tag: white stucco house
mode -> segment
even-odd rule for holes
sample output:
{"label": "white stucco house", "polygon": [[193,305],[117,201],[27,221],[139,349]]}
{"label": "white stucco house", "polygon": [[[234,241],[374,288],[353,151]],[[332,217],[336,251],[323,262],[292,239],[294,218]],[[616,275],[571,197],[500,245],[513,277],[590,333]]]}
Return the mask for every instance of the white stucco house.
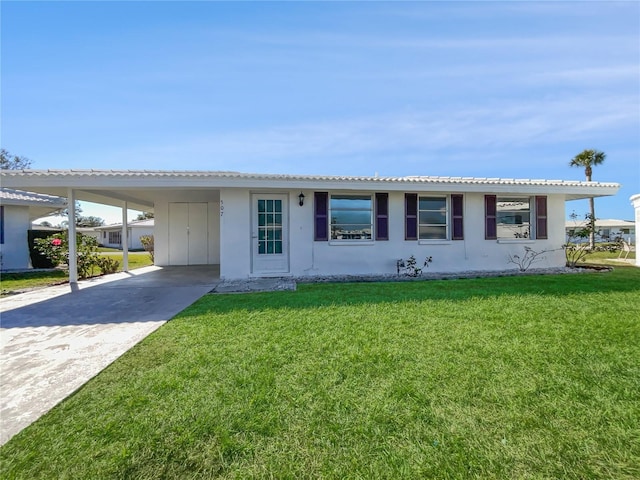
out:
{"label": "white stucco house", "polygon": [[[636,233],[635,222],[631,221],[616,219],[596,219],[595,226],[597,242],[612,242],[622,240],[635,245],[636,241]],[[588,224],[587,220],[568,220],[565,225],[566,231],[568,237],[572,235],[574,231],[582,229]],[[578,241],[589,242],[588,238],[578,239]]]}
{"label": "white stucco house", "polygon": [[28,242],[28,231],[31,227],[31,222],[35,219],[56,213],[67,207],[66,199],[50,195],[6,188],[0,188],[0,270],[19,270],[31,268],[31,263]]}
{"label": "white stucco house", "polygon": [[[127,231],[128,248],[132,250],[140,250],[144,248],[140,239],[144,236],[152,236],[154,233],[154,219],[145,219],[147,220],[132,221],[127,224],[128,232]],[[95,227],[93,228],[97,234],[96,237],[99,244],[105,247],[118,248],[122,248],[122,224],[117,224]]]}
{"label": "white stucco house", "polygon": [[[640,194],[637,194],[630,197],[631,204],[633,205],[635,213],[635,226],[636,232],[640,231]],[[637,252],[638,252],[637,242],[636,244],[636,265],[640,267],[640,256]]]}
{"label": "white stucco house", "polygon": [[565,262],[562,246],[565,242],[565,201],[611,195],[618,191],[619,184],[576,181],[412,176],[402,177],[359,177],[264,174],[211,171],[169,171],[27,170],[1,172],[3,185],[67,197],[72,207],[75,199],[121,206],[126,215],[126,208],[154,212],[155,262],[159,266],[173,265],[218,264],[223,279],[271,276],[319,276],[345,274],[392,274],[397,272],[397,261],[413,255],[419,260],[431,255],[430,271],[502,270],[517,267],[508,263],[508,254],[523,254],[525,247],[547,251],[537,267],[563,266]]}

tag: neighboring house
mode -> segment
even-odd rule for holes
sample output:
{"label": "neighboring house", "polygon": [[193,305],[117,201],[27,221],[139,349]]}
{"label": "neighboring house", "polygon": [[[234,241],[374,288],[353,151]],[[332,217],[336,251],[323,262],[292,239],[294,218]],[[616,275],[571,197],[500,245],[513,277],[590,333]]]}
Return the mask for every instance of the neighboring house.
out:
{"label": "neighboring house", "polygon": [[35,219],[56,213],[67,207],[66,199],[61,197],[6,188],[0,188],[0,269],[5,270],[18,270],[31,268],[31,264],[28,243],[28,231],[31,227],[31,222]]}
{"label": "neighboring house", "polygon": [[407,177],[357,177],[251,174],[228,172],[184,171],[1,171],[3,184],[53,194],[65,194],[71,204],[76,199],[154,212],[155,264],[160,265],[220,264],[220,277],[227,279],[268,276],[322,276],[352,274],[396,274],[398,261],[414,255],[419,263],[428,256],[432,257],[429,272],[448,272],[513,269],[517,267],[509,262],[509,255],[523,255],[527,247],[537,252],[545,251],[535,267],[556,267],[565,265],[563,246],[565,242],[565,201],[612,195],[619,190],[619,184],[576,181],[411,176]]}
{"label": "neighboring house", "polygon": [[[133,221],[128,223],[128,248],[134,250],[139,250],[144,248],[140,239],[144,236],[152,236],[154,233],[154,219],[145,219],[147,220]],[[105,247],[122,248],[122,224],[116,224],[112,225],[95,227],[99,244]]]}
{"label": "neighboring house", "polygon": [[[635,222],[631,221],[612,219],[597,219],[595,223],[596,235],[596,242],[615,242],[623,240],[631,244],[636,244],[636,237]],[[574,232],[584,229],[588,224],[588,220],[568,220],[565,225],[567,237],[578,243],[588,242],[590,238],[574,238]]]}

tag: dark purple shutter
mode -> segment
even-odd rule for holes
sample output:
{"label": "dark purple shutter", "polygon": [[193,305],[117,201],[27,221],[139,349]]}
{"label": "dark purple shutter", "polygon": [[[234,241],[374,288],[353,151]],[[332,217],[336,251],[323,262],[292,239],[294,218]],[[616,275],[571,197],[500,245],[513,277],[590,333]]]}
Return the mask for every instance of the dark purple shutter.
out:
{"label": "dark purple shutter", "polygon": [[451,194],[452,212],[452,221],[453,225],[452,234],[452,240],[464,240],[463,227],[463,195],[459,194]]}
{"label": "dark purple shutter", "polygon": [[388,193],[376,193],[375,195],[376,202],[375,209],[376,223],[375,240],[389,240],[388,229]]}
{"label": "dark purple shutter", "polygon": [[417,201],[417,194],[409,193],[405,193],[405,240],[417,240],[418,235],[417,228],[417,210],[418,206]]}
{"label": "dark purple shutter", "polygon": [[547,226],[547,196],[535,196],[536,220],[536,239],[548,239]]}
{"label": "dark purple shutter", "polygon": [[4,206],[0,206],[0,244],[4,244]]}
{"label": "dark purple shutter", "polygon": [[496,208],[497,200],[495,195],[485,195],[485,239],[489,240],[493,239],[497,239],[497,231]]}
{"label": "dark purple shutter", "polygon": [[314,226],[315,224],[314,237],[315,241],[328,241],[328,192],[314,192]]}

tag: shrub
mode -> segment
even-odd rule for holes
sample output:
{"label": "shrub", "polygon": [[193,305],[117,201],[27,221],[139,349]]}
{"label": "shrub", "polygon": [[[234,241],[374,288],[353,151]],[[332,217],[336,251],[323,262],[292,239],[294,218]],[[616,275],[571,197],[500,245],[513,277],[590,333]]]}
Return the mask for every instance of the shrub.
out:
{"label": "shrub", "polygon": [[30,254],[31,263],[33,268],[42,268],[46,269],[55,267],[59,264],[56,264],[52,261],[37,248],[35,240],[47,238],[57,233],[62,233],[62,230],[57,231],[45,230],[28,230],[28,243]]}
{"label": "shrub", "polygon": [[[93,275],[94,271],[98,264],[100,258],[97,252],[98,244],[97,240],[92,237],[78,233],[76,237],[77,269],[79,278],[86,278]],[[37,250],[50,260],[55,267],[62,264],[69,265],[68,250],[68,230],[63,232],[54,234],[44,239],[35,239],[34,242]]]}
{"label": "shrub", "polygon": [[98,257],[97,264],[103,274],[111,274],[117,272],[120,264],[117,260],[107,257]]}
{"label": "shrub", "polygon": [[151,259],[152,262],[154,262],[154,236],[152,235],[145,235],[140,237],[140,240],[145,250],[149,255]]}

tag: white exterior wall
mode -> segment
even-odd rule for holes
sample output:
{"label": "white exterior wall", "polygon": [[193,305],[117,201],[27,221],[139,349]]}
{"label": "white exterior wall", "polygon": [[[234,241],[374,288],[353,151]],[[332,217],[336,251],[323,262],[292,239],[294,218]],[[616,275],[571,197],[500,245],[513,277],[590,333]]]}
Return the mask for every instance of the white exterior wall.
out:
{"label": "white exterior wall", "polygon": [[220,264],[220,219],[219,215],[220,205],[218,199],[217,190],[168,190],[162,196],[154,199],[154,253],[155,265],[166,266],[170,264],[169,255],[170,222],[169,215],[169,204],[174,202],[189,203],[208,203],[208,264]]}
{"label": "white exterior wall", "polygon": [[[523,255],[525,245],[536,251],[554,250],[544,254],[544,258],[532,265],[537,268],[564,266],[565,260],[562,245],[564,241],[564,200],[560,197],[548,196],[548,240],[524,240],[501,241],[484,239],[484,194],[464,194],[464,240],[438,241],[404,241],[404,192],[390,192],[389,197],[389,240],[372,242],[358,245],[335,241],[313,243],[312,267],[307,269],[294,268],[292,274],[297,275],[370,274],[396,274],[398,259],[407,259],[413,254],[420,265],[427,257],[432,256],[432,263],[427,267],[427,272],[457,272],[475,270],[495,270],[516,269],[516,265],[508,263],[508,254]],[[310,209],[310,232],[313,241],[313,213]]]}
{"label": "white exterior wall", "polygon": [[[566,263],[562,246],[565,240],[564,217],[564,199],[561,195],[547,196],[548,223],[548,240],[484,240],[484,193],[464,194],[464,240],[448,241],[404,241],[404,192],[389,192],[389,241],[366,241],[361,243],[338,241],[314,241],[314,221],[313,190],[304,190],[305,202],[301,208],[298,204],[299,190],[273,190],[268,193],[288,193],[290,276],[309,276],[365,274],[396,274],[398,260],[414,255],[419,263],[429,256],[433,258],[427,272],[457,272],[475,270],[497,270],[518,269],[516,265],[508,263],[508,254],[524,255],[526,245],[535,251],[548,250],[541,259],[533,264],[532,268],[559,267]],[[257,192],[241,189],[223,189],[220,194],[222,209],[220,232],[221,277],[227,279],[251,277],[251,194]],[[329,193],[350,193],[346,189]]]}
{"label": "white exterior wall", "polygon": [[31,224],[29,216],[29,207],[25,206],[4,205],[4,243],[0,245],[1,270],[24,269],[31,268],[30,258],[28,244],[28,235],[27,231],[31,228]]}
{"label": "white exterior wall", "polygon": [[224,279],[247,278],[251,274],[251,200],[250,191],[243,189],[221,189],[220,194],[219,214],[220,230],[220,276]]}

